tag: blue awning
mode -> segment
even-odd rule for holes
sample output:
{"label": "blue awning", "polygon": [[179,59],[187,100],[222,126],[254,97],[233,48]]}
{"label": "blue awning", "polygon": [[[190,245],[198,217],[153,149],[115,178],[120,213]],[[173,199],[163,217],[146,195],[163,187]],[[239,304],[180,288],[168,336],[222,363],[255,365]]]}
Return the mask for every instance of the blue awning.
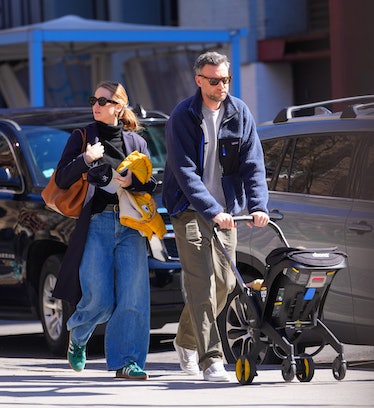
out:
{"label": "blue awning", "polygon": [[240,97],[240,67],[241,61],[240,38],[247,35],[247,31],[243,29],[202,29],[178,27],[141,25],[93,20],[84,19],[77,16],[65,16],[61,18],[41,23],[4,30],[0,30],[0,58],[2,62],[29,58],[30,106],[44,106],[43,56],[83,52],[97,51],[102,49],[106,52],[114,52],[130,48],[134,49],[143,45],[161,44],[167,46],[171,46],[195,44],[230,44],[232,73],[234,79],[232,89],[233,94]]}

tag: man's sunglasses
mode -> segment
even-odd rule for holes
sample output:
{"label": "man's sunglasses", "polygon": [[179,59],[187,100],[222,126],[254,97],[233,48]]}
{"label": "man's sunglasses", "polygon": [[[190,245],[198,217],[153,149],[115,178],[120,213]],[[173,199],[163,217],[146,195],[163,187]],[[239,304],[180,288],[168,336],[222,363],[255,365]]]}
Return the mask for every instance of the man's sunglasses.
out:
{"label": "man's sunglasses", "polygon": [[232,78],[231,76],[219,78],[210,78],[203,75],[197,75],[207,80],[211,86],[216,86],[222,81],[223,84],[225,85],[230,83]]}
{"label": "man's sunglasses", "polygon": [[104,106],[108,103],[117,104],[119,103],[113,100],[108,99],[104,97],[101,97],[97,98],[94,96],[90,96],[88,99],[88,103],[92,106],[94,106],[97,101],[100,106]]}

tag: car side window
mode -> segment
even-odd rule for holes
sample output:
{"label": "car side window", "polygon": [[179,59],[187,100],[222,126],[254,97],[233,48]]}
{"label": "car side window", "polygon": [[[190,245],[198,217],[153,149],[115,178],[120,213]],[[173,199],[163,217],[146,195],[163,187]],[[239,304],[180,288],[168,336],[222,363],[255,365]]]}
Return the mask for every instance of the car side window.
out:
{"label": "car side window", "polygon": [[146,140],[148,149],[150,154],[153,168],[154,172],[163,171],[166,160],[165,132],[164,124],[159,124],[157,125],[149,125],[143,128],[142,132],[140,133],[142,137]]}
{"label": "car side window", "polygon": [[15,159],[7,139],[2,135],[0,135],[0,190],[8,190],[18,192],[22,192],[22,183],[21,176],[17,167]]}
{"label": "car side window", "polygon": [[361,151],[363,156],[358,159],[363,165],[362,170],[361,168],[362,174],[359,176],[360,180],[360,185],[358,197],[360,199],[374,201],[374,185],[373,181],[374,169],[374,135],[370,133],[365,139]]}
{"label": "car side window", "polygon": [[338,197],[349,197],[349,177],[353,152],[355,147],[353,138],[349,135],[343,135],[334,134],[330,135],[316,135],[297,138],[296,148],[293,156],[289,192]]}
{"label": "car side window", "polygon": [[267,141],[263,142],[266,172],[269,190],[306,194],[339,197],[350,197],[349,178],[355,144],[355,138],[350,135],[331,134],[333,135],[318,135],[293,137]]}
{"label": "car side window", "polygon": [[274,191],[289,191],[289,178],[290,160],[293,149],[294,148],[295,140],[291,138],[283,138],[281,139],[264,141],[262,142],[266,172],[266,176],[269,190]]}
{"label": "car side window", "polygon": [[294,193],[310,194],[337,197],[350,197],[348,178],[350,170],[354,148],[354,138],[348,135],[340,135],[333,134],[329,135],[299,137],[297,141],[294,156],[292,161],[290,191]]}

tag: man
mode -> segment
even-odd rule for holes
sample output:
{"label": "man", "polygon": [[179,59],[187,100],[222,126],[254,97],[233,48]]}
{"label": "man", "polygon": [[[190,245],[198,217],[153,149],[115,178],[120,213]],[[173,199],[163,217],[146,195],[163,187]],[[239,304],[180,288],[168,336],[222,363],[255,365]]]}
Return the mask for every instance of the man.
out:
{"label": "man", "polygon": [[236,229],[232,216],[247,208],[254,218],[253,225],[262,227],[268,224],[267,204],[268,196],[262,149],[251,113],[243,101],[228,94],[231,78],[229,71],[230,64],[226,56],[212,51],[199,56],[194,64],[195,78],[198,89],[195,95],[179,103],[171,114],[166,129],[167,160],[163,182],[163,201],[171,217],[182,267],[185,273],[184,282],[186,294],[186,304],[180,318],[177,334],[174,343],[182,370],[189,374],[198,374],[197,355],[203,372],[204,379],[208,381],[229,381],[229,376],[224,367],[222,347],[217,325],[216,318],[225,305],[228,294],[235,288],[235,278],[227,261],[213,238],[213,226],[218,225],[218,233],[234,261],[235,257]]}

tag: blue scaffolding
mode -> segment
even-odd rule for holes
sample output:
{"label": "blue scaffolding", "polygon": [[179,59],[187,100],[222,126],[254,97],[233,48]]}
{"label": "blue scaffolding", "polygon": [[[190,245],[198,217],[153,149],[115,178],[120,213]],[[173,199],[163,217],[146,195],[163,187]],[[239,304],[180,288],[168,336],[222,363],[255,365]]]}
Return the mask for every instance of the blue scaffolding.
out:
{"label": "blue scaffolding", "polygon": [[47,53],[45,45],[55,45],[53,52],[58,53],[57,44],[97,44],[97,47],[104,47],[110,44],[112,52],[116,51],[112,46],[117,46],[117,52],[123,46],[142,44],[188,45],[193,44],[226,44],[230,46],[231,54],[231,63],[233,78],[232,93],[236,96],[240,97],[241,84],[240,79],[240,67],[241,61],[240,38],[247,35],[247,31],[243,29],[202,29],[178,27],[140,25],[84,19],[77,16],[64,16],[64,17],[42,23],[19,27],[0,31],[0,58],[2,62],[19,57],[29,58],[29,83],[30,105],[35,107],[44,106],[43,56]]}

